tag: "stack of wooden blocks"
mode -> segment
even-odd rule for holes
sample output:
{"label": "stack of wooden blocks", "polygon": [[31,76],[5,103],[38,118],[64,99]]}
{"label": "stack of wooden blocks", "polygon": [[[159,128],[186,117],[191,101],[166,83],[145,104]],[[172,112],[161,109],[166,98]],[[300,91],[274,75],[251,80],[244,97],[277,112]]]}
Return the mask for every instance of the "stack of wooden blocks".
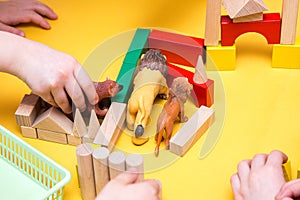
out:
{"label": "stack of wooden blocks", "polygon": [[94,150],[90,145],[86,144],[82,144],[76,147],[76,153],[78,165],[78,172],[79,184],[81,189],[81,193],[83,200],[94,200],[97,194],[99,194],[103,188],[109,181],[117,176],[121,173],[127,171],[134,171],[134,173],[138,173],[138,177],[137,182],[144,180],[144,160],[142,156],[138,154],[130,154],[126,156],[123,152],[118,151],[110,153],[108,149],[104,147],[97,148]]}

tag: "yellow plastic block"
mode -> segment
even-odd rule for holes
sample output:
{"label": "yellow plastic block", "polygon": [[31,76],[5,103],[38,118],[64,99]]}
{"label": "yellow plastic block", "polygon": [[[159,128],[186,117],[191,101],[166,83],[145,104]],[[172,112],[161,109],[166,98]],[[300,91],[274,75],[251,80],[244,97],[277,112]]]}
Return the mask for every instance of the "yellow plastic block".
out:
{"label": "yellow plastic block", "polygon": [[287,162],[282,165],[282,167],[284,175],[286,181],[290,181],[292,179],[291,168],[291,163],[289,159]]}
{"label": "yellow plastic block", "polygon": [[235,70],[236,64],[236,47],[235,45],[231,46],[221,46],[220,42],[218,46],[207,46],[206,50],[207,50],[206,54],[207,52],[206,66],[207,70],[221,70],[219,71],[228,70]]}
{"label": "yellow plastic block", "polygon": [[272,63],[272,67],[275,68],[282,68],[299,69],[300,67],[300,56],[299,58],[300,52],[300,39],[299,37],[296,41],[295,45],[286,45],[274,44],[273,46]]}

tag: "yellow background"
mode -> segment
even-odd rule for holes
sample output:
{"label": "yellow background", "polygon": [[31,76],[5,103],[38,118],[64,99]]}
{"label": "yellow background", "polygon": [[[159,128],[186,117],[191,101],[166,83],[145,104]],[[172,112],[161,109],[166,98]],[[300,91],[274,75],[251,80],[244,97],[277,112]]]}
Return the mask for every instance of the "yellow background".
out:
{"label": "yellow background", "polygon": [[[300,152],[299,148],[300,138],[300,71],[296,69],[271,69],[271,62],[272,47],[266,43],[265,38],[257,34],[250,33],[239,37],[236,43],[237,51],[237,65],[235,71],[220,72],[225,90],[226,113],[222,134],[216,146],[210,154],[203,159],[199,159],[199,154],[203,138],[184,156],[171,165],[154,172],[145,174],[146,178],[156,178],[162,181],[163,187],[163,196],[165,200],[188,199],[210,199],[214,200],[227,199],[233,199],[229,181],[230,177],[236,170],[237,163],[243,159],[250,158],[256,153],[267,153],[274,149],[279,149],[287,153],[292,163],[292,175],[295,179],[297,166],[300,161]],[[50,22],[52,29],[48,31],[32,26],[21,26],[28,38],[41,42],[61,51],[71,54],[82,64],[96,46],[107,39],[121,32],[143,27],[157,27],[171,29],[189,35],[200,37],[204,36],[206,2],[197,0],[178,1],[180,0],[124,1],[116,0],[112,1],[92,0],[85,1],[73,0],[58,1],[54,0],[45,0],[44,2],[54,9],[59,16],[58,20]],[[13,76],[1,73],[0,78],[0,124],[21,137],[20,130],[15,121],[14,113],[25,93],[30,93],[29,88],[22,82]],[[69,170],[73,176],[70,182],[66,187],[64,199],[69,200],[81,199],[75,171],[76,160],[75,147],[32,139],[22,138],[33,146]],[[264,0],[271,12],[281,12],[281,0]],[[297,30],[297,37],[300,37],[299,24]]]}

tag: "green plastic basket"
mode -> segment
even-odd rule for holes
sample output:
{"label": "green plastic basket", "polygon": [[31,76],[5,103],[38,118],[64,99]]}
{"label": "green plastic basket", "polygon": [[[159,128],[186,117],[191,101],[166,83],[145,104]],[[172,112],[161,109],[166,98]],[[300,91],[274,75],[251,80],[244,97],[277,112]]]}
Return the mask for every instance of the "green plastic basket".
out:
{"label": "green plastic basket", "polygon": [[70,173],[61,166],[25,142],[0,125],[0,199],[11,200],[17,200],[21,199],[28,200],[41,200],[45,199],[50,200],[63,200],[63,188],[70,180]]}

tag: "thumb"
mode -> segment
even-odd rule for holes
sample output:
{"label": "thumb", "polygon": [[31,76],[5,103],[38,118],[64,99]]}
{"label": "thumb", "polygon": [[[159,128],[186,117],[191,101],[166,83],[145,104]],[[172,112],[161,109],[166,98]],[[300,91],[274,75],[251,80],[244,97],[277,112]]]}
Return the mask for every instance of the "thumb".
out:
{"label": "thumb", "polygon": [[0,31],[4,31],[8,32],[24,37],[25,35],[26,34],[22,31],[18,29],[7,25],[0,22]]}
{"label": "thumb", "polygon": [[130,172],[123,172],[113,179],[115,181],[116,181],[125,185],[132,184],[136,182],[138,178],[138,173]]}

